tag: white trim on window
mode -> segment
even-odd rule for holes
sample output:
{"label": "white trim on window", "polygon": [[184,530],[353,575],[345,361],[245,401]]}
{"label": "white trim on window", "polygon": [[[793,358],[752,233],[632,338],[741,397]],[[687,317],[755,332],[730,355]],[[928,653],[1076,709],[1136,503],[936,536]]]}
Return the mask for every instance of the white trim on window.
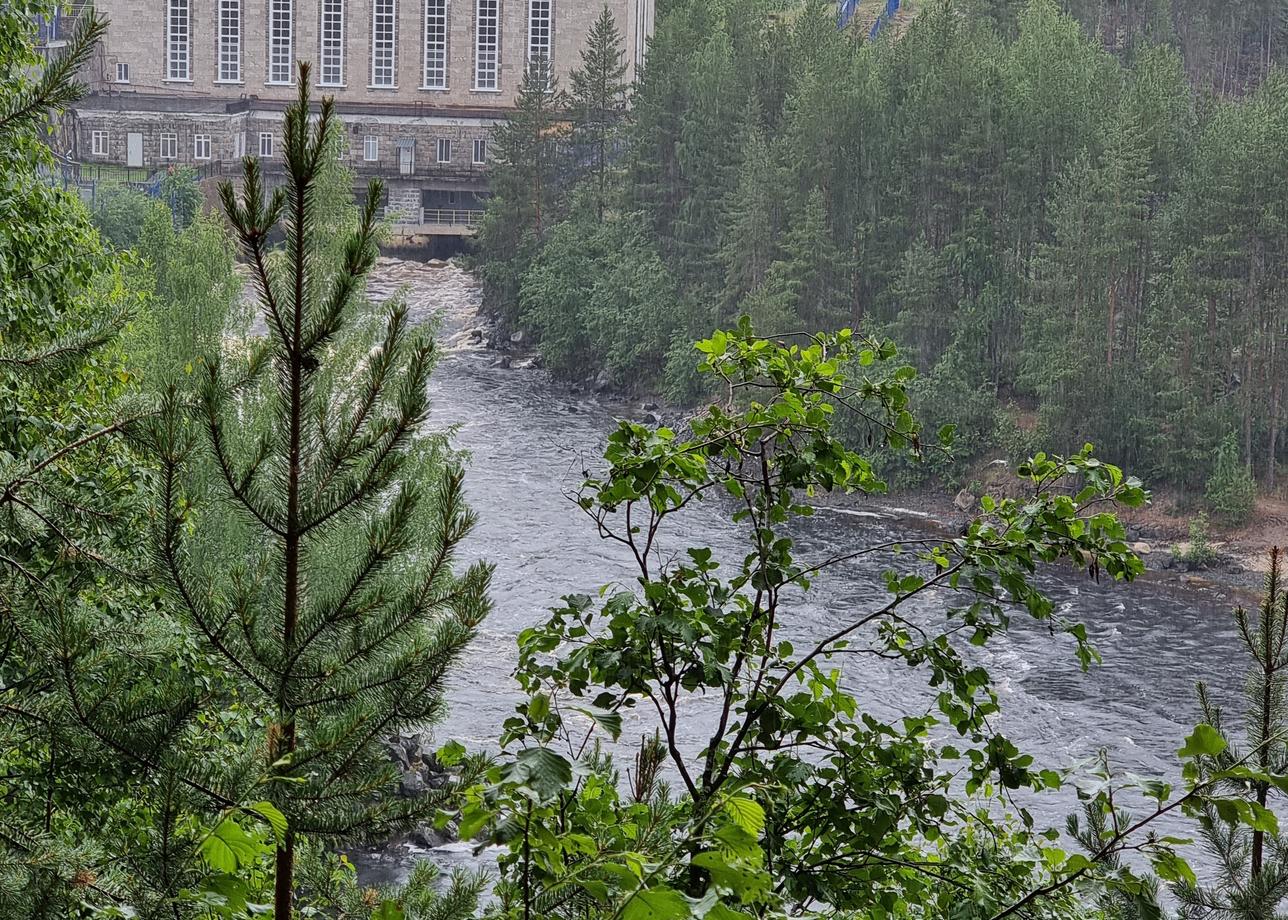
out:
{"label": "white trim on window", "polygon": [[374,88],[396,88],[396,0],[373,0],[372,9],[372,30],[370,86]]}
{"label": "white trim on window", "polygon": [[483,138],[476,138],[473,140],[472,161],[473,165],[483,165],[486,161],[487,141]]}
{"label": "white trim on window", "polygon": [[170,132],[161,132],[159,139],[159,157],[162,159],[177,159],[177,134]]}
{"label": "white trim on window", "polygon": [[476,24],[474,91],[499,92],[499,44],[500,0],[476,0]]}
{"label": "white trim on window", "polygon": [[294,83],[293,38],[293,0],[269,0],[268,71],[267,84],[289,85]]}
{"label": "white trim on window", "polygon": [[274,135],[270,132],[259,132],[259,156],[262,158],[272,158],[274,150]]}
{"label": "white trim on window", "polygon": [[363,161],[372,162],[379,160],[379,137],[376,135],[365,135],[363,145]]}
{"label": "white trim on window", "polygon": [[438,138],[436,146],[436,161],[440,164],[446,164],[451,162],[452,158],[452,141],[448,138]]}
{"label": "white trim on window", "polygon": [[344,0],[321,0],[321,11],[319,57],[319,86],[340,87],[344,86]]}
{"label": "white trim on window", "polygon": [[528,16],[526,62],[528,67],[543,59],[547,65],[547,79],[549,79],[549,68],[552,59],[553,35],[553,0],[528,0]]}
{"label": "white trim on window", "polygon": [[115,82],[119,84],[126,84],[130,83],[129,66],[128,62],[116,62],[116,78]]}
{"label": "white trim on window", "polygon": [[448,89],[447,55],[448,51],[448,0],[425,0],[424,45],[422,89],[433,90]]}
{"label": "white trim on window", "polygon": [[109,133],[105,130],[93,130],[91,133],[91,153],[95,156],[104,156],[108,155],[109,149]]}
{"label": "white trim on window", "polygon": [[168,0],[167,13],[167,61],[166,80],[178,82],[191,82],[191,17],[190,0]]}
{"label": "white trim on window", "polygon": [[242,83],[242,15],[241,0],[218,0],[218,38],[216,83]]}
{"label": "white trim on window", "polygon": [[207,160],[211,159],[211,136],[208,134],[194,134],[193,139],[193,156],[194,160]]}

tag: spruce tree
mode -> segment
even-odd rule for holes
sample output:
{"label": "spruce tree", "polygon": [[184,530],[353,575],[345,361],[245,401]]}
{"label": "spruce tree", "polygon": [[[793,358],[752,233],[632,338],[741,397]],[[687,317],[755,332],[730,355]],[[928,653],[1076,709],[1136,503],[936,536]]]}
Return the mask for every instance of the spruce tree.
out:
{"label": "spruce tree", "polygon": [[561,126],[565,113],[565,97],[558,89],[547,60],[539,57],[527,66],[513,112],[495,132],[492,143],[491,198],[475,239],[475,248],[480,257],[475,266],[491,298],[511,322],[517,318],[519,285],[548,229],[558,217],[553,211],[560,167],[559,154]]}
{"label": "spruce tree", "polygon": [[[1243,720],[1246,747],[1241,748],[1225,722],[1222,709],[1210,699],[1208,688],[1201,682],[1197,688],[1203,721],[1215,727],[1227,741],[1222,753],[1199,761],[1206,777],[1246,762],[1261,775],[1283,775],[1288,769],[1288,590],[1283,581],[1283,554],[1277,546],[1271,550],[1265,589],[1255,617],[1241,607],[1233,612],[1238,632],[1252,660],[1247,676]],[[1215,917],[1224,920],[1270,920],[1281,915],[1281,906],[1288,897],[1288,847],[1270,822],[1251,828],[1232,810],[1206,806],[1199,819],[1202,840],[1218,862],[1214,881],[1209,884],[1176,886],[1180,920]],[[1283,804],[1283,792],[1264,780],[1228,780],[1220,791],[1228,796],[1245,799],[1256,814],[1268,815]]]}
{"label": "spruce tree", "polygon": [[[286,111],[283,135],[286,186],[268,194],[257,160],[246,160],[240,197],[229,182],[220,188],[223,207],[250,268],[268,338],[243,357],[212,354],[203,363],[194,412],[189,415],[172,395],[153,434],[160,465],[155,549],[187,620],[209,654],[239,683],[243,704],[261,720],[260,770],[288,825],[275,850],[274,917],[290,920],[296,891],[295,864],[299,841],[350,841],[406,826],[439,805],[432,797],[406,799],[389,794],[397,774],[379,742],[398,731],[433,723],[441,710],[444,678],[485,613],[489,568],[480,564],[454,575],[453,560],[474,519],[463,503],[462,470],[443,439],[421,432],[428,407],[426,386],[436,350],[427,331],[415,326],[402,302],[373,311],[363,306],[362,285],[375,260],[380,185],[373,182],[357,225],[336,259],[324,259],[327,228],[317,199],[335,116],[331,98],[310,119],[310,67],[300,64],[298,98]],[[279,229],[285,241],[282,251],[270,251],[270,238]]]}
{"label": "spruce tree", "polygon": [[624,57],[622,36],[609,9],[605,6],[589,31],[581,56],[581,66],[570,74],[571,106],[574,116],[574,141],[581,151],[590,154],[589,174],[593,184],[596,212],[599,220],[603,221],[610,163],[619,124],[625,112],[627,88],[625,77],[627,67]]}

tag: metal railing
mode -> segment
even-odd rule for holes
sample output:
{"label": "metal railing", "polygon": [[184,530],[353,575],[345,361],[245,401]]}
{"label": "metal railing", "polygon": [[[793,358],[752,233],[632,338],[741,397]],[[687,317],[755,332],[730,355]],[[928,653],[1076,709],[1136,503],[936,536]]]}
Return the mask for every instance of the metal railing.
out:
{"label": "metal railing", "polygon": [[478,226],[484,212],[480,209],[433,209],[421,208],[421,223],[455,225],[474,227]]}

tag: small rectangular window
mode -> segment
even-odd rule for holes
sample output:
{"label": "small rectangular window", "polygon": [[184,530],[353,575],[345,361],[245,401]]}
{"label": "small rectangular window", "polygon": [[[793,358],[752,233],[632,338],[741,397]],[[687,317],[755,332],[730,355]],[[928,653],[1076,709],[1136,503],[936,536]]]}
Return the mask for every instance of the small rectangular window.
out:
{"label": "small rectangular window", "polygon": [[129,68],[129,64],[125,62],[118,62],[116,65],[116,83],[130,83]]}
{"label": "small rectangular window", "polygon": [[437,163],[450,163],[452,156],[452,144],[450,139],[442,138],[437,139]]}
{"label": "small rectangular window", "polygon": [[472,160],[475,165],[481,165],[485,163],[486,159],[486,140],[481,138],[476,138],[473,142],[473,155]]}
{"label": "small rectangular window", "polygon": [[160,134],[159,153],[161,159],[173,159],[177,158],[177,134],[168,132]]}
{"label": "small rectangular window", "polygon": [[273,156],[273,152],[274,138],[272,133],[262,131],[259,135],[259,156],[262,158],[268,158]]}
{"label": "small rectangular window", "polygon": [[363,157],[365,161],[371,162],[379,159],[379,136],[371,135],[364,136],[364,153]]}
{"label": "small rectangular window", "polygon": [[194,136],[194,159],[201,160],[207,160],[211,158],[211,139],[209,134],[198,134]]}
{"label": "small rectangular window", "polygon": [[106,156],[108,152],[108,131],[95,130],[91,132],[92,148],[92,154],[96,156]]}

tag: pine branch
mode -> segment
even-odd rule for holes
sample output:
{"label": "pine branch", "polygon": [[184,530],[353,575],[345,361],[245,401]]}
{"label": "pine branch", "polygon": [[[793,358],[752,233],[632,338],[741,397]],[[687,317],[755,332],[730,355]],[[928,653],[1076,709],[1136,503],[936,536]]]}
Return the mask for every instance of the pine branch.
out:
{"label": "pine branch", "polygon": [[37,122],[52,112],[62,111],[81,99],[87,88],[75,79],[75,75],[88,61],[95,47],[106,33],[107,21],[88,8],[82,15],[75,34],[66,49],[50,64],[44,68],[37,83],[27,92],[19,95],[6,112],[0,114],[0,134]]}

